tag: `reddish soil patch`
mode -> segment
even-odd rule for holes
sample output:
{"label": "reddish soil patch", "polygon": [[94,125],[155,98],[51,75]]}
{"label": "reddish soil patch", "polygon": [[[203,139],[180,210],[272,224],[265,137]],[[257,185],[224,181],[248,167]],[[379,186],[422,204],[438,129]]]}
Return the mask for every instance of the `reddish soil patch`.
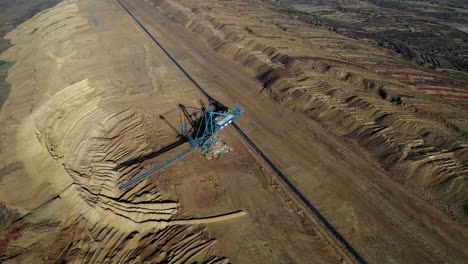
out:
{"label": "reddish soil patch", "polygon": [[448,98],[461,99],[468,99],[468,96],[461,96],[453,95],[437,94],[433,94],[433,96],[444,98]]}
{"label": "reddish soil patch", "polygon": [[408,80],[408,81],[401,80],[400,82],[409,85],[426,85],[437,86],[446,87],[463,89],[465,87],[461,86],[457,86],[453,84],[447,83],[438,82],[434,81],[428,81],[424,80],[412,81]]}
{"label": "reddish soil patch", "polygon": [[4,237],[0,242],[0,253],[1,253],[5,252],[8,248],[11,242],[12,242],[18,239],[22,234],[24,230],[28,225],[28,223],[22,222],[17,222],[13,224],[12,224],[8,230],[8,231],[4,233],[3,237]]}
{"label": "reddish soil patch", "polygon": [[467,93],[468,95],[468,91],[464,91],[457,89],[458,90],[452,89],[447,89],[431,88],[420,88],[417,90],[428,90],[441,91],[450,92],[463,93]]}
{"label": "reddish soil patch", "polygon": [[382,71],[382,74],[387,75],[394,75],[409,76],[414,77],[412,76],[423,77],[430,77],[434,79],[435,80],[447,81],[452,83],[467,84],[468,84],[468,82],[457,80],[452,79],[433,74],[420,72],[409,72],[389,71]]}

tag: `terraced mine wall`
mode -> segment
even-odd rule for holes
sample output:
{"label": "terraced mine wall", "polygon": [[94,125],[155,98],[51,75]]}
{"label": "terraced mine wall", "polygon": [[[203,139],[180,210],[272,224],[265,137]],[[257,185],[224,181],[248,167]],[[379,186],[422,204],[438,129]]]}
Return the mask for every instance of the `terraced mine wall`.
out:
{"label": "terraced mine wall", "polygon": [[[217,255],[212,246],[215,241],[207,236],[203,223],[216,221],[230,216],[190,219],[179,212],[179,203],[169,199],[148,183],[125,193],[120,192],[117,186],[142,171],[142,163],[115,168],[117,164],[147,155],[165,143],[157,138],[164,134],[143,110],[122,99],[122,94],[128,93],[127,86],[117,82],[101,81],[100,74],[117,76],[128,70],[127,62],[136,56],[140,58],[141,67],[152,67],[145,58],[147,51],[144,44],[132,47],[132,52],[125,53],[126,58],[110,63],[113,54],[98,37],[100,33],[115,34],[111,28],[98,32],[91,14],[84,14],[82,10],[107,10],[109,20],[120,15],[118,8],[110,9],[106,2],[87,2],[93,7],[86,9],[81,1],[67,0],[38,14],[6,35],[13,45],[0,55],[0,59],[10,64],[7,81],[13,88],[3,106],[0,115],[2,190],[0,200],[8,206],[0,205],[0,230],[3,234],[0,240],[0,263],[36,263],[40,261],[51,263],[107,263],[112,262],[139,263],[147,261],[158,262],[184,263],[198,260],[207,263],[227,263],[227,258]],[[119,55],[133,39],[120,39]],[[94,57],[99,57],[101,64],[96,67]],[[120,21],[122,28],[130,25],[124,21]],[[151,78],[144,81],[151,83]]]}
{"label": "terraced mine wall", "polygon": [[[354,143],[385,169],[390,177],[462,223],[466,224],[467,185],[465,179],[468,172],[467,111],[462,107],[465,101],[454,103],[429,95],[408,84],[400,78],[389,77],[397,69],[405,69],[409,73],[405,76],[421,76],[432,81],[447,80],[464,94],[466,81],[455,80],[407,63],[390,51],[360,44],[322,29],[307,26],[275,13],[260,13],[251,5],[247,7],[241,4],[228,6],[212,1],[167,1],[149,1],[167,17],[184,26],[205,41],[212,49],[229,57],[250,70],[263,84],[262,93],[281,103],[314,119],[337,135]],[[310,40],[305,36],[318,36],[319,40]],[[338,43],[343,48],[338,52]]]}
{"label": "terraced mine wall", "polygon": [[[64,262],[69,263],[227,263],[233,259],[238,263],[296,262],[301,263],[336,263],[344,260],[323,237],[303,209],[268,171],[267,165],[258,162],[232,133],[226,138],[236,149],[225,157],[207,164],[203,157],[192,155],[171,168],[124,192],[118,191],[118,186],[159,161],[144,159],[176,140],[176,135],[157,115],[172,111],[178,103],[194,105],[203,95],[185,79],[169,59],[139,29],[114,0],[65,0],[58,5],[35,16],[5,36],[14,45],[0,55],[0,59],[10,63],[6,78],[12,89],[0,112],[0,263]],[[314,119],[384,166],[390,176],[463,223],[466,187],[462,180],[466,165],[466,122],[462,99],[444,100],[433,96],[420,85],[424,79],[440,94],[442,80],[452,89],[454,80],[400,61],[395,53],[366,46],[323,30],[305,25],[265,9],[259,2],[223,1],[150,1],[158,11],[195,33],[213,49],[236,61],[264,86],[258,95],[271,97],[271,104],[281,103],[298,112],[291,115]],[[359,235],[364,258],[395,261],[421,259],[437,262],[454,262],[465,254],[459,242],[448,250],[431,242],[440,238],[435,235],[426,243],[425,235],[406,227],[406,217],[397,217],[382,228],[365,220],[370,214],[359,214],[360,206],[350,207],[345,203],[339,214],[338,228],[348,240]],[[374,245],[369,243],[384,236],[374,229],[394,237]],[[391,234],[401,228],[411,240]],[[463,92],[460,87],[446,92],[450,96]],[[396,245],[412,245],[403,254]],[[413,208],[426,205],[418,199]],[[398,210],[389,210],[379,221]],[[456,223],[443,217],[442,223]],[[322,207],[324,215],[334,214]],[[427,219],[418,220],[412,225],[418,225]],[[386,201],[385,193],[377,201]]]}
{"label": "terraced mine wall", "polygon": [[118,190],[121,184],[178,152],[180,148],[165,152],[166,147],[179,141],[178,132],[169,124],[180,124],[177,104],[196,105],[203,96],[181,73],[174,64],[137,26],[115,0],[65,0],[60,3],[35,15],[6,35],[12,46],[0,54],[0,59],[12,65],[6,72],[6,81],[12,88],[0,112],[0,263],[9,263],[249,263],[311,263],[338,263],[343,257],[324,237],[311,216],[304,213],[304,205],[293,199],[287,189],[278,187],[280,183],[237,137],[234,130],[226,129],[226,143],[236,149],[224,158],[207,161],[202,155],[194,154],[127,190]]}

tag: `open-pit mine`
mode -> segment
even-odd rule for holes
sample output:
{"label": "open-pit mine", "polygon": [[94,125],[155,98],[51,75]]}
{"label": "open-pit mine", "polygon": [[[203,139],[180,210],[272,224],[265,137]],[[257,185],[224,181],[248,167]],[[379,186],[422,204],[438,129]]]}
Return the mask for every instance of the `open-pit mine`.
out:
{"label": "open-pit mine", "polygon": [[468,4],[462,0],[349,0],[345,1],[195,0],[4,0],[0,2],[0,263],[241,263],[468,263]]}

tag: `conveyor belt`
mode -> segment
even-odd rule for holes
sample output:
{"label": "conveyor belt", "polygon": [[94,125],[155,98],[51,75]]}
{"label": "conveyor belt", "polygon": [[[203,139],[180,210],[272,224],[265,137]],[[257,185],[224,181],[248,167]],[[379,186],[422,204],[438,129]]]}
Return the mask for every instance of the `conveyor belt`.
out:
{"label": "conveyor belt", "polygon": [[[288,186],[297,197],[313,214],[320,222],[345,249],[356,259],[358,263],[366,264],[367,263],[364,259],[331,224],[320,212],[300,191],[287,177],[266,155],[242,130],[238,125],[233,122],[234,127],[241,135],[262,158],[277,174],[284,184]],[[225,106],[224,105],[212,97],[197,83],[162,45],[128,9],[120,0],[116,0],[144,31],[162,50],[181,71],[208,99],[217,103],[220,105]]]}

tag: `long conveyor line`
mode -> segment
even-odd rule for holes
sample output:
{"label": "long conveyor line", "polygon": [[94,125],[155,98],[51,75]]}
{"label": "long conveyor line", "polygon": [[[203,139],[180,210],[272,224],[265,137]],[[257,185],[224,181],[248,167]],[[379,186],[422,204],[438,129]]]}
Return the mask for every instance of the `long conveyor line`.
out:
{"label": "long conveyor line", "polygon": [[[234,121],[233,123],[234,127],[247,142],[277,174],[286,186],[290,188],[297,197],[313,214],[333,236],[336,240],[340,242],[349,253],[361,264],[368,264],[364,259],[350,244],[331,224],[320,212],[300,191],[287,177],[266,155],[242,130]],[[135,21],[141,28],[161,49],[169,58],[182,72],[208,99],[222,105],[224,105],[213,98],[196,82],[164,47],[145,27],[120,0],[116,0],[122,7]]]}

